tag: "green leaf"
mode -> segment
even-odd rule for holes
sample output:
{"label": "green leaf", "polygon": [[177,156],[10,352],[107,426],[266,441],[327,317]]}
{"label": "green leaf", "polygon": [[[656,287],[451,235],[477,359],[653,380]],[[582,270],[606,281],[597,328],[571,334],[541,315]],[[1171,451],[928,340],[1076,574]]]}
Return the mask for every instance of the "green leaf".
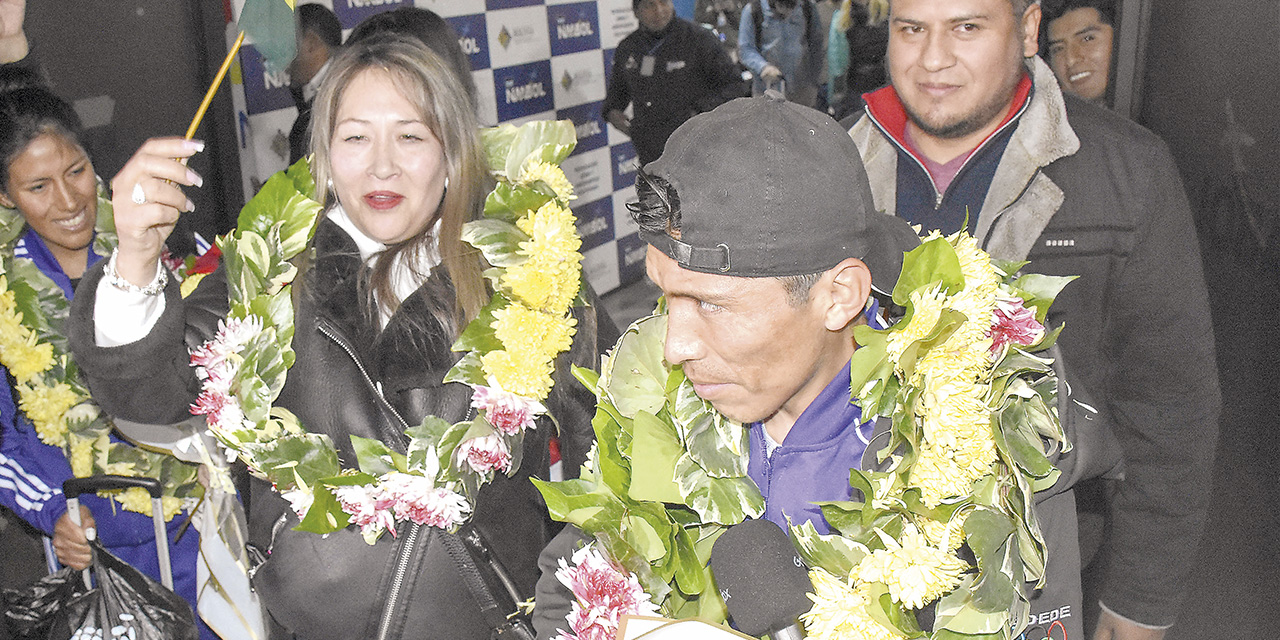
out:
{"label": "green leaf", "polygon": [[757,485],[749,478],[712,478],[687,455],[682,455],[676,465],[676,480],[685,503],[701,516],[702,522],[729,525],[737,524],[748,517],[759,517],[764,511],[764,502]]}
{"label": "green leaf", "polygon": [[941,237],[925,242],[904,255],[902,272],[898,279],[893,292],[893,301],[900,306],[907,306],[912,292],[938,283],[948,293],[957,292],[965,286],[965,280],[955,250],[945,238]]}
{"label": "green leaf", "polygon": [[524,263],[528,258],[518,254],[520,242],[529,241],[530,237],[513,224],[505,221],[492,219],[480,219],[465,223],[461,236],[464,241],[481,251],[488,263],[495,267],[510,267]]}
{"label": "green leaf", "polygon": [[292,487],[295,483],[295,473],[309,486],[313,486],[321,479],[337,476],[341,470],[334,447],[328,436],[322,434],[304,433],[286,435],[266,443],[246,445],[260,465],[259,469],[278,487]]}
{"label": "green leaf", "polygon": [[374,476],[380,476],[396,470],[394,462],[391,456],[392,451],[382,442],[378,440],[351,435],[349,437],[358,462],[358,466],[362,472]]}
{"label": "green leaf", "polygon": [[676,556],[675,571],[675,578],[677,585],[681,592],[688,595],[695,595],[703,593],[711,583],[710,576],[705,563],[699,559],[696,549],[696,542],[685,528],[677,528],[675,532],[675,538],[674,551]]}
{"label": "green leaf", "polygon": [[408,464],[410,469],[421,470],[426,468],[427,459],[434,451],[448,446],[446,441],[460,441],[463,432],[465,433],[467,423],[460,423],[457,427],[438,417],[429,415],[425,417],[419,425],[407,429],[405,433],[409,438],[409,443],[407,448]]}
{"label": "green leaf", "polygon": [[827,535],[819,534],[811,522],[807,521],[799,526],[791,526],[790,531],[794,546],[810,567],[821,567],[838,576],[848,576],[869,551],[865,546],[837,534]]}
{"label": "green leaf", "polygon": [[489,167],[493,172],[505,172],[506,159],[509,154],[512,145],[516,140],[518,133],[517,127],[506,122],[495,127],[481,129],[480,136],[485,149]]}
{"label": "green leaf", "polygon": [[667,372],[663,358],[663,343],[666,331],[666,316],[653,316],[634,323],[627,333],[636,333],[620,342],[613,352],[608,370],[602,374],[602,379],[607,379],[606,395],[622,416],[633,418],[640,410],[656,415],[666,403],[665,390]]}
{"label": "green leaf", "polygon": [[524,163],[532,158],[545,162],[558,164],[569,155],[576,143],[576,132],[571,121],[535,121],[523,124],[515,132],[515,136],[510,141],[503,163],[493,165],[495,172],[502,172],[510,180],[516,180]]}
{"label": "green leaf", "polygon": [[1043,323],[1049,307],[1063,288],[1078,276],[1063,277],[1032,273],[1021,276],[1014,281],[1013,285],[1022,295],[1025,306],[1036,308],[1036,318]]}
{"label": "green leaf", "polygon": [[505,307],[509,304],[509,300],[500,293],[495,293],[490,301],[468,325],[451,348],[454,352],[461,352],[476,351],[483,354],[502,348],[502,344],[498,339],[493,328],[494,312]]}
{"label": "green leaf", "polygon": [[662,538],[651,524],[644,518],[637,515],[625,516],[622,525],[623,529],[626,533],[628,539],[635,547],[650,563],[667,556],[667,550]]}
{"label": "green leaf", "polygon": [[484,207],[484,212],[486,216],[498,218],[507,222],[513,223],[520,217],[531,211],[535,211],[551,200],[551,196],[530,188],[516,186],[506,182],[500,182],[491,193],[487,196]]}
{"label": "green leaf", "polygon": [[640,411],[635,415],[631,455],[633,475],[629,493],[631,498],[640,501],[667,502],[681,502],[682,495],[674,479],[676,462],[684,451],[680,441],[671,426],[646,411]]}
{"label": "green leaf", "polygon": [[954,634],[963,634],[966,638],[975,636],[984,637],[994,634],[1006,634],[1009,621],[1009,612],[989,613],[978,610],[974,605],[971,598],[974,577],[966,575],[957,589],[939,599],[935,608],[935,620],[934,624],[935,636],[944,629]]}
{"label": "green leaf", "polygon": [[571,368],[572,375],[589,390],[594,394],[598,394],[598,389],[597,387],[600,375],[596,372],[590,369],[574,365]]}
{"label": "green leaf", "polygon": [[472,386],[486,386],[487,382],[482,366],[480,355],[475,352],[467,352],[446,374],[443,380],[444,383],[458,382]]}
{"label": "green leaf", "polygon": [[314,499],[305,516],[294,530],[320,534],[327,534],[346,527],[350,521],[350,516],[342,510],[341,505],[330,488],[321,484],[313,485]]}

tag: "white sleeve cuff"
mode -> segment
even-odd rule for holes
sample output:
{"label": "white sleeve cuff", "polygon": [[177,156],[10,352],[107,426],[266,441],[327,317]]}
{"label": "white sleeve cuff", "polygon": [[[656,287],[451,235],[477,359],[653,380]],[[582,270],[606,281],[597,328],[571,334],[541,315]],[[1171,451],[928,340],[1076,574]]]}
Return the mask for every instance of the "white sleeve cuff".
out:
{"label": "white sleeve cuff", "polygon": [[126,291],[111,284],[106,277],[98,282],[94,312],[95,330],[95,341],[98,347],[113,347],[133,343],[147,336],[153,328],[165,309],[165,296]]}

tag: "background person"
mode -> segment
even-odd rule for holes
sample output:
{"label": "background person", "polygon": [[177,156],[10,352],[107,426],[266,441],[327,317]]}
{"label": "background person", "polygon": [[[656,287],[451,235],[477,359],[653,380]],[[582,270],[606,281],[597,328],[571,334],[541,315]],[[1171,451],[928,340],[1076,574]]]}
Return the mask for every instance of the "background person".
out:
{"label": "background person", "polygon": [[[398,450],[404,446],[397,434],[431,414],[453,423],[469,414],[470,388],[441,381],[458,357],[449,347],[488,300],[480,256],[460,239],[462,224],[479,216],[491,182],[471,102],[451,65],[415,39],[376,37],[348,46],[335,60],[316,98],[312,142],[316,191],[325,206],[309,248],[315,252],[295,280],[295,361],[276,405],[291,411],[313,432],[329,434],[348,468],[355,462],[350,435],[377,439]],[[250,542],[267,555],[253,581],[277,627],[273,635],[306,639],[384,637],[491,638],[493,629],[466,585],[438,530],[401,522],[399,534],[367,545],[356,526],[321,536],[293,530],[298,516],[265,482],[254,480],[250,508]],[[207,277],[185,300],[171,284],[157,296],[110,284],[99,267],[87,274],[86,294],[73,310],[74,347],[92,383],[115,409],[144,418],[185,414],[199,387],[188,361],[188,334],[196,345],[212,336],[229,309],[222,272]],[[160,246],[187,202],[178,185],[192,185],[178,159],[191,156],[197,149],[178,139],[149,140],[114,180],[119,189],[145,188],[145,205],[120,196],[113,200],[121,242],[116,273],[137,288],[153,281]],[[532,593],[537,553],[549,535],[549,523],[529,476],[546,477],[548,424],[525,434],[522,468],[514,478],[499,474],[479,492],[471,525],[488,544],[519,589]],[[591,394],[560,377],[557,385],[569,393],[547,399],[563,430],[585,429],[593,404]],[[587,367],[595,362],[593,309],[580,311],[574,348],[563,358]]]}
{"label": "background person", "polygon": [[1043,22],[1047,27],[1047,60],[1064,90],[1089,101],[1104,103],[1108,94],[1113,66],[1113,47],[1115,20],[1114,0],[1065,0],[1060,6],[1046,11]]}
{"label": "background person", "polygon": [[293,164],[303,156],[310,147],[309,136],[312,104],[330,60],[342,43],[342,29],[337,17],[329,8],[317,3],[299,5],[295,13],[297,21],[297,56],[288,66],[290,92],[298,109],[298,115],[289,133],[290,156],[289,165]]}
{"label": "background person", "polygon": [[787,99],[809,107],[816,107],[819,87],[822,82],[822,65],[825,58],[825,35],[818,12],[811,0],[755,0],[743,8],[739,29],[739,59],[755,76],[752,87],[752,95],[760,95],[768,88],[779,88],[780,82],[785,84],[785,92]]}
{"label": "background person", "polygon": [[1097,398],[1103,428],[1076,442],[1076,456],[1091,456],[1086,477],[1106,474],[1114,478],[1103,585],[1087,604],[1102,603],[1093,638],[1159,639],[1175,621],[1207,517],[1220,404],[1213,335],[1200,253],[1181,179],[1165,144],[1146,129],[1061,91],[1049,67],[1035,56],[1042,11],[1029,0],[891,0],[888,64],[892,86],[868,95],[868,110],[850,129],[870,177],[876,207],[945,234],[967,227],[995,259],[1031,262],[1030,270],[1053,275],[1079,275],[1058,297],[1050,313],[1051,324],[1066,324],[1059,342],[1066,361]]}
{"label": "background person", "polygon": [[[28,260],[58,286],[58,293],[72,299],[86,271],[105,258],[93,250],[98,209],[98,180],[90,159],[79,140],[80,124],[72,107],[43,86],[31,85],[11,90],[0,96],[0,204],[19,215],[26,228],[13,246],[14,257]],[[128,511],[95,494],[81,495],[80,526],[72,523],[61,488],[64,481],[75,477],[65,449],[42,442],[26,412],[19,410],[17,389],[9,372],[0,367],[7,382],[0,386],[0,503],[52,538],[54,550],[60,563],[81,570],[89,565],[93,556],[84,530],[95,529],[97,538],[109,551],[159,582],[161,576],[151,515]],[[201,536],[181,513],[168,521],[174,590],[195,608],[197,600],[197,560]],[[196,615],[201,638],[207,640],[218,637],[203,619]],[[5,274],[11,285],[22,278],[20,271]],[[131,446],[113,433],[110,440],[118,446]]]}
{"label": "background person", "polygon": [[[672,0],[633,0],[633,8],[640,24],[639,28],[620,42],[615,52],[607,91],[601,110],[606,120],[631,138],[642,166],[660,156],[667,139],[676,128],[696,114],[713,109],[727,100],[742,95],[743,91],[740,69],[726,54],[714,36],[701,27],[675,16]],[[629,119],[624,111],[630,105],[634,115]]]}

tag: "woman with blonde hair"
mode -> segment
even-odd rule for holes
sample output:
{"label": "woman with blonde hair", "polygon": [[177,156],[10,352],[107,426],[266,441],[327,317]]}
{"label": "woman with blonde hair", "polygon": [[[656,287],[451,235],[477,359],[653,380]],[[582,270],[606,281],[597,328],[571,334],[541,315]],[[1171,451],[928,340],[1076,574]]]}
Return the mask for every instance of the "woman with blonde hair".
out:
{"label": "woman with blonde hair", "polygon": [[[294,362],[274,407],[294,413],[309,432],[329,435],[344,469],[355,467],[352,437],[377,440],[403,455],[406,428],[434,415],[452,424],[472,417],[470,387],[443,380],[459,356],[449,348],[488,299],[481,256],[461,241],[461,226],[479,215],[492,180],[465,87],[445,61],[415,40],[381,36],[351,45],[335,58],[315,100],[312,142],[316,194],[324,209],[293,282]],[[263,558],[253,582],[276,626],[272,637],[307,639],[432,637],[487,638],[510,630],[506,618],[531,593],[538,574],[536,559],[552,530],[529,477],[547,477],[549,425],[526,432],[520,469],[512,478],[500,473],[478,492],[473,517],[457,535],[406,520],[369,545],[354,525],[323,536],[296,530],[300,518],[266,481],[253,480],[249,503],[250,541]],[[191,206],[179,187],[199,182],[179,161],[197,152],[197,146],[177,139],[157,139],[147,142],[114,180],[119,251],[109,265],[86,274],[86,294],[73,311],[75,346],[93,386],[118,414],[148,421],[182,416],[200,388],[186,352],[213,336],[228,312],[226,274],[214,273],[184,300],[175,287],[156,280],[159,249],[180,213]],[[563,430],[589,432],[594,398],[579,385],[558,383],[546,404]],[[574,346],[563,360],[591,367],[596,357],[594,316],[580,309]]]}

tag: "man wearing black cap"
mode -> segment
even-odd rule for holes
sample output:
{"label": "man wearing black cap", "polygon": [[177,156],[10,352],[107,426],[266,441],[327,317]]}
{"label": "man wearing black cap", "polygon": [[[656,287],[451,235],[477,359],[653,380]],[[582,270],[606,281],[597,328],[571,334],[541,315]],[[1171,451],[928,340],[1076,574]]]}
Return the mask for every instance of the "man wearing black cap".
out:
{"label": "man wearing black cap", "polygon": [[[712,109],[730,99],[743,95],[746,89],[741,77],[741,71],[710,32],[676,16],[671,0],[633,0],[633,9],[640,24],[639,28],[620,42],[615,52],[613,65],[602,112],[607,121],[632,139],[641,167],[661,155],[664,144],[673,131],[692,116]],[[625,111],[630,104],[634,117],[628,118]]]}

